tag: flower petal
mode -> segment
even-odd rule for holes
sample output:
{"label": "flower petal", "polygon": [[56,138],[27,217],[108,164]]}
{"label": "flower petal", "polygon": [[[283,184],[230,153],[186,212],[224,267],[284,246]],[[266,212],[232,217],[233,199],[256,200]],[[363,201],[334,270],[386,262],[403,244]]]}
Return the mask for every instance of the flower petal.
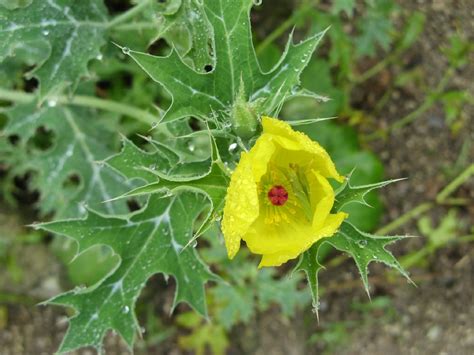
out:
{"label": "flower petal", "polygon": [[302,218],[295,218],[288,222],[284,222],[276,224],[269,224],[264,221],[264,218],[258,218],[247,231],[243,238],[251,252],[257,254],[270,254],[285,251],[295,251],[298,255],[298,250],[312,240],[313,229],[310,223]]}
{"label": "flower petal", "polygon": [[315,161],[313,166],[325,177],[330,177],[340,182],[343,182],[343,176],[339,175],[334,164],[325,149],[315,142],[302,132],[294,131],[290,125],[283,121],[277,119],[264,116],[262,119],[263,135],[268,134],[273,136],[275,142],[276,142],[284,149],[290,151],[296,151],[299,158],[303,158],[307,159],[303,153],[305,152],[310,154]]}
{"label": "flower petal", "polygon": [[319,230],[323,225],[331,210],[334,203],[335,196],[334,195],[334,191],[327,179],[322,176],[316,171],[312,171],[307,174],[307,176],[309,187],[310,202],[313,207],[313,214],[312,225],[314,230]]}
{"label": "flower petal", "polygon": [[275,153],[276,147],[269,135],[262,135],[257,141],[255,145],[252,148],[249,153],[251,160],[253,174],[255,182],[259,182],[261,178],[267,171],[269,162]]}
{"label": "flower petal", "polygon": [[300,254],[304,252],[312,246],[316,242],[321,239],[332,235],[336,232],[340,225],[347,216],[347,214],[343,212],[338,213],[329,215],[324,224],[324,227],[312,235],[309,241],[307,240],[306,244],[298,244],[298,248],[285,249],[275,253],[264,254],[259,265],[259,268],[263,267],[274,266],[279,266],[284,263],[291,259],[295,258]]}
{"label": "flower petal", "polygon": [[251,161],[249,154],[244,152],[241,155],[240,161],[231,177],[231,181],[228,187],[222,223],[222,229],[229,258],[233,258],[240,248],[241,237],[246,233],[249,227],[259,215],[259,204],[258,199],[257,186],[254,180]]}

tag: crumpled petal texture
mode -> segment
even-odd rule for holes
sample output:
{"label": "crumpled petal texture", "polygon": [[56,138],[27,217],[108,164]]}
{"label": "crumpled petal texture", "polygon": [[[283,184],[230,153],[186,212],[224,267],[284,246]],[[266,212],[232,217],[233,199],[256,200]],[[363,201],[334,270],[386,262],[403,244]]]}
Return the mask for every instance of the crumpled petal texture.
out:
{"label": "crumpled petal texture", "polygon": [[[319,239],[333,235],[347,216],[344,212],[330,214],[335,198],[334,191],[327,179],[331,178],[342,183],[343,178],[337,171],[328,153],[318,144],[302,133],[295,131],[286,123],[274,118],[262,117],[263,132],[249,153],[242,153],[240,161],[232,175],[226,198],[222,223],[222,229],[229,258],[233,258],[240,248],[241,240],[245,241],[251,253],[263,255],[259,266],[278,266],[296,257],[305,251]],[[288,194],[288,200],[281,204],[275,205],[269,197],[268,192],[275,187],[282,187]]]}

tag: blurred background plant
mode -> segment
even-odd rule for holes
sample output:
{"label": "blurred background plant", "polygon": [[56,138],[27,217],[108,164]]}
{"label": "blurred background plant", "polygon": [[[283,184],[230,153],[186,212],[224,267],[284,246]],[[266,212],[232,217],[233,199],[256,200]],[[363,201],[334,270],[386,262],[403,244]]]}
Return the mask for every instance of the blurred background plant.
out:
{"label": "blurred background plant", "polygon": [[[280,116],[288,120],[338,117],[334,120],[297,127],[326,147],[342,173],[347,174],[355,167],[354,184],[367,184],[389,178],[416,176],[399,187],[389,187],[387,196],[372,191],[367,199],[373,208],[351,210],[350,217],[362,230],[405,233],[416,226],[420,237],[402,246],[409,252],[400,260],[423,290],[409,291],[395,279],[383,287],[377,278],[383,271],[375,267],[371,282],[375,287],[372,303],[365,299],[357,278],[345,277],[338,266],[348,258],[334,253],[329,246],[320,256],[330,282],[322,288],[322,320],[319,326],[310,310],[310,296],[299,274],[287,279],[279,269],[256,270],[254,257],[243,252],[230,264],[217,229],[209,231],[199,243],[202,256],[224,280],[208,287],[209,319],[203,319],[182,305],[170,316],[172,280],[152,279],[138,306],[139,319],[147,330],[137,347],[138,352],[173,349],[175,343],[184,352],[221,354],[231,350],[248,353],[258,347],[292,349],[295,353],[336,352],[367,338],[391,323],[407,325],[408,311],[401,308],[409,295],[452,287],[448,283],[459,280],[462,292],[470,292],[465,278],[447,273],[446,268],[467,271],[472,264],[473,218],[473,87],[461,78],[472,73],[474,31],[465,31],[466,20],[430,46],[431,52],[423,54],[421,44],[439,33],[433,27],[446,20],[440,15],[433,20],[428,16],[474,11],[471,3],[436,10],[429,5],[417,6],[408,1],[378,0],[340,0],[328,1],[306,0],[298,1],[265,1],[252,12],[256,49],[263,69],[269,70],[280,57],[287,34],[293,30],[296,38],[330,28],[319,51],[303,73],[301,87],[331,98],[323,104],[302,97],[285,103]],[[21,333],[14,336],[0,335],[0,343],[34,349],[24,338],[22,308],[41,313],[33,305],[65,288],[90,286],[115,267],[117,261],[108,248],[94,248],[74,259],[76,245],[24,227],[40,218],[67,217],[84,210],[82,192],[89,187],[96,170],[91,164],[118,150],[120,133],[146,149],[149,145],[145,137],[174,145],[183,160],[206,156],[207,138],[195,133],[200,123],[192,118],[185,125],[166,125],[150,131],[155,115],[170,104],[170,95],[118,50],[113,41],[137,50],[163,55],[169,52],[171,42],[190,63],[204,69],[208,53],[195,53],[195,34],[202,30],[202,23],[190,21],[190,2],[174,0],[160,2],[113,0],[105,2],[108,11],[119,19],[97,42],[104,44],[89,67],[88,80],[79,82],[71,113],[83,132],[95,135],[108,154],[89,157],[77,152],[74,165],[67,167],[65,183],[51,184],[47,179],[51,163],[59,160],[54,148],[68,142],[69,126],[49,128],[47,113],[63,107],[64,96],[47,99],[43,124],[12,128],[12,118],[28,118],[28,102],[39,81],[25,75],[48,51],[41,40],[27,48],[16,48],[15,56],[6,58],[0,63],[0,99],[2,103],[0,146],[0,330],[4,334]],[[60,311],[51,315],[52,329],[63,331]],[[141,200],[130,200],[118,210],[131,211],[140,208]],[[435,345],[441,336],[430,322],[427,336]],[[397,327],[388,329],[395,339],[410,337]],[[87,163],[92,174],[78,177],[77,168]],[[46,353],[57,347],[58,338],[43,346]],[[106,208],[99,198],[87,203],[95,208]],[[30,2],[0,3],[9,7],[25,6]],[[274,322],[274,329],[260,331],[255,329]],[[420,166],[420,173],[417,164],[437,166],[436,172]],[[51,337],[49,331],[35,333],[37,337]],[[436,58],[434,74],[428,56]],[[110,340],[108,348],[124,348]],[[134,5],[150,11],[129,11]],[[228,150],[229,157],[237,157],[233,149]],[[411,337],[408,344],[420,344]],[[12,110],[9,102],[20,104]],[[415,141],[405,138],[413,133]],[[415,161],[407,159],[413,153]]]}

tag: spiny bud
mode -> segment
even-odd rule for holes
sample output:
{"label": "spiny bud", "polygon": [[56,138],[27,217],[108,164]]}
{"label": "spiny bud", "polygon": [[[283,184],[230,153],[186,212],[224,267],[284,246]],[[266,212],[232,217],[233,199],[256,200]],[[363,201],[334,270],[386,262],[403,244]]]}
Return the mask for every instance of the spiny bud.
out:
{"label": "spiny bud", "polygon": [[246,100],[244,86],[242,80],[241,81],[239,91],[235,100],[231,113],[231,118],[232,127],[235,133],[240,137],[244,139],[248,139],[254,136],[257,130],[259,122],[257,112],[256,114],[255,105],[254,105]]}

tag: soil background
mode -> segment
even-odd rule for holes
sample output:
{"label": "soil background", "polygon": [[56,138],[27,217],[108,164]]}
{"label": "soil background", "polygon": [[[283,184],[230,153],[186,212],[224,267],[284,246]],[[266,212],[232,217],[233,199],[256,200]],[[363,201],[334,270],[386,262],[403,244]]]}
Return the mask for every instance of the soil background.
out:
{"label": "soil background", "polygon": [[[232,344],[229,354],[319,354],[324,353],[347,354],[452,354],[474,354],[474,244],[451,244],[429,257],[429,267],[411,270],[417,287],[412,286],[396,275],[387,279],[384,266],[371,265],[372,299],[385,295],[392,302],[389,308],[371,310],[363,314],[352,306],[354,302],[367,303],[367,298],[352,262],[348,260],[321,273],[320,284],[325,285],[318,324],[309,308],[289,320],[283,319],[276,308],[260,315],[250,324],[236,328],[230,336]],[[464,141],[474,142],[474,107],[464,107],[464,129],[454,136],[446,126],[442,107],[437,105],[421,116],[416,122],[390,135],[386,140],[366,144],[382,158],[388,179],[405,176],[410,178],[386,189],[382,195],[386,207],[385,222],[392,220],[421,203],[433,200],[436,194],[451,180],[446,172],[457,161]],[[35,306],[36,302],[56,294],[62,288],[56,276],[62,273],[59,263],[53,261],[46,245],[34,244],[22,250],[21,266],[31,272],[20,287],[8,279],[12,277],[0,269],[0,284],[9,285],[5,291],[28,295],[19,299],[0,303],[0,355],[53,354],[67,329],[66,313],[62,308]],[[435,87],[448,64],[439,53],[440,47],[448,45],[448,39],[454,32],[462,33],[473,42],[474,38],[474,2],[469,0],[403,0],[398,2],[405,12],[412,10],[423,11],[427,17],[425,29],[419,40],[405,55],[406,60],[416,60],[431,88]],[[415,87],[408,91],[395,91],[389,101],[387,108],[376,123],[385,126],[405,115],[423,102],[425,93]],[[456,73],[449,88],[468,90],[474,95],[474,67],[472,63]],[[314,334],[328,333],[335,324],[345,326],[347,339],[337,344],[320,341],[308,342]],[[162,354],[182,354],[172,338],[156,348],[137,349],[136,353]],[[420,248],[425,242],[422,237],[400,242],[390,249],[397,255]],[[112,334],[107,337],[106,346],[110,354],[128,354],[127,348]],[[456,192],[455,196],[474,200],[474,183],[472,179]],[[460,210],[460,217],[470,226],[474,220],[474,203]],[[169,304],[173,294],[158,289],[165,284],[156,281],[155,286],[162,295],[154,301]],[[448,208],[436,207],[427,214],[437,223],[447,212]],[[3,228],[14,228],[25,223],[5,217],[0,223]],[[397,233],[416,234],[417,228],[414,222],[403,226]],[[368,94],[381,78],[376,76],[362,88]],[[474,143],[468,153],[468,162],[474,162]],[[287,16],[286,5],[282,5],[282,17]],[[93,353],[93,350],[83,350],[77,353]],[[0,215],[8,216],[7,211],[1,210]]]}

